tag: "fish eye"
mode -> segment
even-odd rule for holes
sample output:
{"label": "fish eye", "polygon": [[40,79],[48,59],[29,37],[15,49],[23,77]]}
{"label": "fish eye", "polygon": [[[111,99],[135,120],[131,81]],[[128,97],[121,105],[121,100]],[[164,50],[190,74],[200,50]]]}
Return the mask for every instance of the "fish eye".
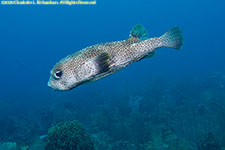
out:
{"label": "fish eye", "polygon": [[63,73],[62,72],[61,70],[56,70],[54,74],[54,76],[56,79],[60,79],[61,78]]}

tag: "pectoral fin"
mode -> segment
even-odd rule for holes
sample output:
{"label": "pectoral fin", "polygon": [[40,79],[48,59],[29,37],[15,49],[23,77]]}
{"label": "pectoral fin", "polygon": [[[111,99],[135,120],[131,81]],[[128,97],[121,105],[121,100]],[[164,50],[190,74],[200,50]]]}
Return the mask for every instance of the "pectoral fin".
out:
{"label": "pectoral fin", "polygon": [[99,72],[100,73],[107,72],[109,69],[109,64],[110,66],[109,61],[109,54],[106,52],[105,52],[101,54],[94,59],[96,60],[94,60]]}

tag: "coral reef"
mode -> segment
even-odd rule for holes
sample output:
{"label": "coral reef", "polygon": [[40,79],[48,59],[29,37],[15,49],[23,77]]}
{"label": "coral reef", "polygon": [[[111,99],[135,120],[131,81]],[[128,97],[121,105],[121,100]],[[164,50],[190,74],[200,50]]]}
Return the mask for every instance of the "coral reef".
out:
{"label": "coral reef", "polygon": [[[115,88],[109,92],[103,92],[97,95],[95,90],[90,92],[90,94],[79,92],[79,94],[68,93],[53,99],[48,105],[44,101],[37,104],[24,106],[24,103],[15,104],[4,101],[0,101],[0,143],[11,141],[16,142],[16,146],[17,150],[21,150],[21,148],[32,150],[65,150],[63,149],[72,150],[91,150],[95,148],[95,150],[112,150],[116,149],[121,150],[175,150],[179,149],[186,150],[225,150],[225,136],[223,131],[225,131],[225,87],[224,89],[225,81],[224,75],[216,74],[208,78],[175,80],[168,81],[162,77],[148,79],[149,84],[144,87],[136,88],[138,81],[135,81],[124,89],[120,88]],[[89,133],[90,137],[85,133],[84,128]],[[44,135],[48,134],[46,139]],[[92,95],[96,95],[93,99]],[[83,128],[79,122],[85,127]],[[56,126],[50,127],[56,124]]]}
{"label": "coral reef", "polygon": [[17,150],[17,144],[14,142],[5,142],[7,143],[0,144],[0,150]]}
{"label": "coral reef", "polygon": [[207,133],[206,135],[202,136],[202,138],[198,141],[197,145],[197,149],[200,150],[222,150],[221,142],[212,134],[214,133]]}
{"label": "coral reef", "polygon": [[94,145],[92,142],[90,138],[85,132],[81,124],[77,121],[69,121],[71,122],[66,122],[60,123],[53,127],[49,129],[47,142],[46,143],[45,150],[94,150]]}
{"label": "coral reef", "polygon": [[118,141],[114,143],[109,150],[135,150],[135,146],[127,141]]}

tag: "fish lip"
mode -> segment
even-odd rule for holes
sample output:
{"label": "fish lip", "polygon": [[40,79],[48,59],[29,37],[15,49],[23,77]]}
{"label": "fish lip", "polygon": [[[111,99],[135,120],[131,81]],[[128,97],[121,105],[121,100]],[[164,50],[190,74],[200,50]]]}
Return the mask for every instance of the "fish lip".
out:
{"label": "fish lip", "polygon": [[51,84],[51,77],[48,81],[47,86],[48,84],[48,88],[49,87],[56,91],[69,91],[81,85],[82,83],[83,85],[83,82],[79,82],[69,87],[59,88],[54,86],[54,84]]}
{"label": "fish lip", "polygon": [[60,89],[62,88],[57,88],[53,86],[52,87],[51,80],[49,80],[47,84],[48,86],[49,87],[55,91],[68,91],[72,89],[68,88],[64,88]]}
{"label": "fish lip", "polygon": [[51,86],[50,79],[47,84],[48,86],[49,87],[54,88]]}
{"label": "fish lip", "polygon": [[52,86],[50,81],[49,80],[47,84],[48,86],[49,87],[54,90],[59,91],[60,89],[55,88]]}
{"label": "fish lip", "polygon": [[47,84],[48,86],[49,87],[54,90],[60,90],[58,89],[53,86],[52,85],[50,79]]}

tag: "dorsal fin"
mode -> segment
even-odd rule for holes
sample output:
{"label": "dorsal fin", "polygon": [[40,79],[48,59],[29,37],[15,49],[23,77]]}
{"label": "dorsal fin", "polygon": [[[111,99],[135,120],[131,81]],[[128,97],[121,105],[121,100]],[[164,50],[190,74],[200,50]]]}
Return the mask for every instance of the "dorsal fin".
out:
{"label": "dorsal fin", "polygon": [[148,37],[148,33],[146,29],[140,24],[136,24],[138,25],[134,26],[130,32],[130,34],[129,38],[135,38],[141,40],[146,40]]}

